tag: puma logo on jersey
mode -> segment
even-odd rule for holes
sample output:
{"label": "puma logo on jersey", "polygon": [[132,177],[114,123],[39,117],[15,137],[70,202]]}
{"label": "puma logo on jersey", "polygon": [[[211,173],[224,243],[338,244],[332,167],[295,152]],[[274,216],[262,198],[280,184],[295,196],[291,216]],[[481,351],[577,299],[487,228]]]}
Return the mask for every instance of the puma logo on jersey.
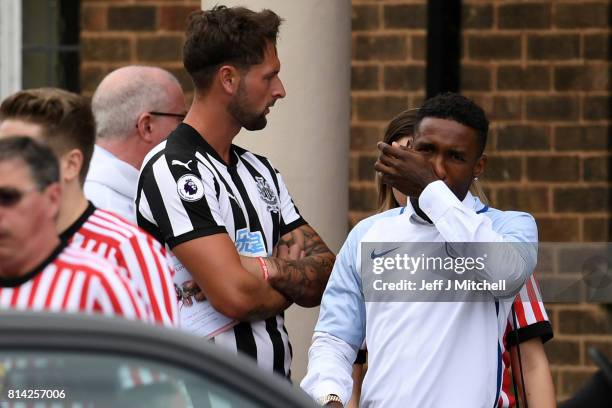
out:
{"label": "puma logo on jersey", "polygon": [[172,159],[171,165],[177,165],[182,166],[188,169],[188,170],[192,170],[189,168],[189,164],[194,160],[190,160],[186,163],[182,162],[178,160],[174,159],[173,161]]}

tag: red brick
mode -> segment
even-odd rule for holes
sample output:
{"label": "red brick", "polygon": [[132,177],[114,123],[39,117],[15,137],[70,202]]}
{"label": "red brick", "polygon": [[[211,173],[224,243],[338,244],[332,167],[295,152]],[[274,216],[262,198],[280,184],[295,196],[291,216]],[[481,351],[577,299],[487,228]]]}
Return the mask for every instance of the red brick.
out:
{"label": "red brick", "polygon": [[608,91],[610,83],[610,68],[608,65],[600,64],[588,66],[582,65],[558,66],[554,68],[555,85],[555,89],[561,91]]}
{"label": "red brick", "polygon": [[563,393],[568,396],[573,394],[581,388],[593,375],[595,371],[594,368],[590,370],[571,370],[573,371],[565,370],[561,370],[561,388],[557,391]]}
{"label": "red brick", "polygon": [[365,66],[361,65],[356,66],[354,65],[351,69],[351,90],[375,90],[379,89],[379,70],[378,66],[374,65],[369,65]]}
{"label": "red brick", "polygon": [[493,6],[489,4],[480,5],[482,4],[463,4],[462,9],[462,28],[467,29],[483,29],[492,28],[493,24]]}
{"label": "red brick", "polygon": [[81,39],[81,57],[83,61],[116,62],[129,61],[131,56],[130,45],[129,39],[125,38],[102,38],[98,37],[94,38],[87,37]]}
{"label": "red brick", "polygon": [[491,91],[491,70],[487,67],[479,65],[474,65],[462,64],[460,76],[461,82],[460,87],[462,91]]}
{"label": "red brick", "polygon": [[583,118],[587,120],[603,120],[610,119],[610,105],[611,103],[610,96],[605,96],[599,95],[597,96],[585,96],[583,99]]}
{"label": "red brick", "polygon": [[373,184],[371,187],[349,187],[349,209],[356,211],[372,211],[376,209],[377,205],[377,193],[376,189]]}
{"label": "red brick", "polygon": [[368,5],[352,5],[352,31],[374,30],[380,28],[379,6],[367,4]]}
{"label": "red brick", "polygon": [[538,120],[574,121],[578,119],[579,115],[579,101],[574,96],[526,96],[526,113],[527,119],[534,120]]}
{"label": "red brick", "polygon": [[611,156],[599,156],[583,158],[582,160],[583,164],[583,175],[584,181],[596,182],[599,181],[603,182],[607,181],[611,181],[610,172]]}
{"label": "red brick", "polygon": [[609,6],[603,2],[595,3],[579,2],[577,3],[561,3],[557,4],[556,11],[555,26],[562,28],[607,28],[610,14]]}
{"label": "red brick", "polygon": [[534,181],[557,181],[566,182],[579,180],[580,169],[579,160],[576,156],[557,156],[553,157],[543,156],[538,157],[527,157],[527,175],[529,180]]}
{"label": "red brick", "polygon": [[520,119],[521,115],[521,111],[522,105],[520,96],[499,96],[497,95],[493,97],[493,108],[490,114],[490,119],[495,120],[505,120]]}
{"label": "red brick", "polygon": [[572,340],[562,340],[554,338],[553,340],[546,343],[545,346],[545,351],[550,364],[567,365],[571,364],[576,365],[580,365],[580,345],[578,341]]}
{"label": "red brick", "polygon": [[81,68],[80,75],[80,84],[82,92],[94,92],[97,87],[101,81],[107,73],[107,70],[99,67],[87,67]]}
{"label": "red brick", "polygon": [[375,175],[374,163],[377,161],[378,156],[370,155],[361,155],[358,160],[358,173],[357,173],[359,181],[374,181]]}
{"label": "red brick", "polygon": [[510,125],[497,128],[497,150],[524,150],[529,151],[544,150],[548,150],[550,146],[548,127],[544,126],[528,125]]}
{"label": "red brick", "polygon": [[551,4],[532,4],[503,4],[498,7],[498,27],[504,29],[540,29],[549,28],[551,24]]}
{"label": "red brick", "polygon": [[425,67],[412,65],[390,65],[384,67],[384,86],[386,90],[401,90],[408,91],[425,90]]}
{"label": "red brick", "polygon": [[549,206],[548,189],[544,187],[513,187],[511,188],[501,188],[497,190],[496,202],[496,206],[501,209],[506,210],[514,210],[523,211],[531,213],[537,213],[548,212]]}
{"label": "red brick", "polygon": [[354,98],[356,106],[356,117],[362,120],[373,121],[388,121],[400,112],[408,108],[408,101],[406,97],[390,96],[376,96],[374,97],[358,97]]}
{"label": "red brick", "polygon": [[355,60],[378,60],[383,61],[400,60],[404,60],[407,55],[406,37],[403,35],[380,35],[376,36],[364,35],[357,35],[355,42],[355,46],[353,54]]}
{"label": "red brick", "polygon": [[200,10],[200,7],[196,5],[191,6],[175,5],[170,6],[160,6],[158,10],[158,28],[162,30],[179,31],[186,31],[188,17],[193,11]]}
{"label": "red brick", "polygon": [[594,60],[608,60],[610,53],[610,33],[604,34],[584,34],[584,55],[585,59]]}
{"label": "red brick", "polygon": [[427,21],[426,4],[391,4],[384,6],[384,23],[386,28],[403,29],[401,28],[412,29],[425,29]]}
{"label": "red brick", "polygon": [[498,68],[497,75],[497,87],[501,90],[521,90],[525,91],[542,90],[550,90],[550,67],[538,65],[528,66],[524,68],[518,65],[503,65]]}
{"label": "red brick", "polygon": [[561,126],[555,128],[555,149],[559,150],[568,151],[572,150],[585,151],[607,150],[610,146],[609,128],[604,125],[580,125],[576,126]]}
{"label": "red brick", "polygon": [[81,31],[102,31],[107,29],[107,12],[106,7],[100,6],[102,7],[84,4],[81,9]]}
{"label": "red brick", "polygon": [[156,8],[152,6],[122,6],[120,7],[112,6],[108,8],[108,29],[113,30],[140,31],[151,31],[155,29],[156,21]]}
{"label": "red brick", "polygon": [[564,310],[560,311],[560,318],[558,324],[559,334],[609,334],[612,330],[612,314],[600,307],[595,307],[591,309],[581,310]]}
{"label": "red brick", "polygon": [[527,49],[528,59],[535,60],[559,60],[576,59],[580,58],[580,36],[577,34],[530,34],[527,40]]}
{"label": "red brick", "polygon": [[583,234],[585,242],[608,242],[612,235],[612,223],[610,218],[600,217],[588,217],[583,220]]}
{"label": "red brick", "polygon": [[138,38],[136,46],[138,59],[139,61],[150,62],[173,61],[180,61],[182,58],[182,46],[184,41],[182,36],[154,36],[156,37]]}
{"label": "red brick", "polygon": [[566,188],[560,187],[554,189],[554,210],[557,212],[609,212],[610,208],[609,204],[610,200],[610,190],[605,187],[568,187]]}
{"label": "red brick", "polygon": [[540,216],[536,217],[538,228],[538,234],[540,242],[577,242],[580,240],[579,231],[579,219],[576,217],[562,217],[556,214],[555,216],[547,217]]}
{"label": "red brick", "polygon": [[486,181],[517,181],[521,179],[522,173],[522,162],[521,158],[511,157],[489,156],[486,167],[483,179]]}
{"label": "red brick", "polygon": [[467,35],[467,48],[470,59],[483,61],[498,60],[516,60],[521,58],[521,40],[520,35],[492,34],[481,34],[477,35]]}
{"label": "red brick", "polygon": [[425,36],[419,35],[413,35],[409,38],[411,38],[412,46],[412,50],[411,55],[414,60],[419,61],[425,61],[427,52],[426,49],[426,40]]}
{"label": "red brick", "polygon": [[376,148],[376,143],[382,140],[383,134],[380,128],[375,126],[353,125],[351,127],[351,131],[350,146],[351,150],[365,150],[374,151]]}

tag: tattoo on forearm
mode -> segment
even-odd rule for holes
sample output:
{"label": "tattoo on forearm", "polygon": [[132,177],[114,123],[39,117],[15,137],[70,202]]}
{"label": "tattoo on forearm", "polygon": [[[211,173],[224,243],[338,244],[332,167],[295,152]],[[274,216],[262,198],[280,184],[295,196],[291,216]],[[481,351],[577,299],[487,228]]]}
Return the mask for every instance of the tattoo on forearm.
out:
{"label": "tattoo on forearm", "polygon": [[327,282],[334,263],[335,257],[315,231],[310,226],[305,225],[284,236],[280,241],[278,245],[286,245],[290,247],[295,244],[302,245],[306,257],[299,260],[287,260],[275,258],[269,258],[278,272],[278,276],[272,283],[273,287],[298,304],[305,306],[312,306],[320,303],[320,299]]}

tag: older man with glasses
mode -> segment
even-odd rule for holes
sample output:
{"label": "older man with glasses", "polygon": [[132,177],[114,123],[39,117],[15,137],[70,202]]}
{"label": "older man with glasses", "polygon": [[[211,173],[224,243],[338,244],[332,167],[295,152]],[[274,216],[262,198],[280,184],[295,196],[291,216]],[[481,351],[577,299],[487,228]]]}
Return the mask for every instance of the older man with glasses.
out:
{"label": "older man with glasses", "polygon": [[96,145],[84,187],[85,194],[97,207],[112,211],[135,223],[134,199],[137,187],[138,171],[147,153],[168,136],[184,118],[186,111],[184,94],[178,81],[171,73],[160,68],[143,66],[126,66],[113,71],[102,80],[94,94],[92,101],[92,107],[97,123]]}

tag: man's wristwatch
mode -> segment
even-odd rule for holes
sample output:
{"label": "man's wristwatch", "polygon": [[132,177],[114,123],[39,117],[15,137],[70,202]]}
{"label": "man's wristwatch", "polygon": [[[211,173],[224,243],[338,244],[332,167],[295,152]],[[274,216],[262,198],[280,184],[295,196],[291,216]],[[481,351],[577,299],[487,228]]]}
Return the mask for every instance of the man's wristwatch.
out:
{"label": "man's wristwatch", "polygon": [[323,406],[331,402],[338,402],[342,403],[342,401],[339,396],[338,396],[334,394],[328,394],[320,398],[316,401],[319,405]]}

